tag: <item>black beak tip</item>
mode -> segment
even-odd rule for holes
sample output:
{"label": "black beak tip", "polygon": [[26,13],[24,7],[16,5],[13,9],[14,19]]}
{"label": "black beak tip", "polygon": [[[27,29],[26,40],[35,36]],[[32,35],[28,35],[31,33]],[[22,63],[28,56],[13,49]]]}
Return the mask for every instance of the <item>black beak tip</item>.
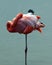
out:
{"label": "black beak tip", "polygon": [[34,14],[34,12],[31,8],[30,10],[29,8],[28,13],[30,13]]}

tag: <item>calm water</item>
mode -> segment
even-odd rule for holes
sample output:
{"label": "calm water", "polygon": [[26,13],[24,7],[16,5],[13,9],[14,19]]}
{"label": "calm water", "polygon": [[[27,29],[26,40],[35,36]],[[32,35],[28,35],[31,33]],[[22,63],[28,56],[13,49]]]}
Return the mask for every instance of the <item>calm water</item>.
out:
{"label": "calm water", "polygon": [[0,0],[0,65],[24,65],[24,60],[25,56],[24,58],[25,43],[25,36],[23,35],[21,35],[17,33],[18,34],[14,33],[16,34],[9,33],[6,29],[6,23],[8,20],[12,20],[12,18],[16,16],[16,14],[20,12],[24,13],[28,13],[26,12],[30,9],[32,9],[36,12],[34,13],[41,16],[41,21],[46,24],[46,26],[43,30],[43,33],[41,34],[37,31],[35,31],[28,35],[28,65],[52,65],[52,0]]}

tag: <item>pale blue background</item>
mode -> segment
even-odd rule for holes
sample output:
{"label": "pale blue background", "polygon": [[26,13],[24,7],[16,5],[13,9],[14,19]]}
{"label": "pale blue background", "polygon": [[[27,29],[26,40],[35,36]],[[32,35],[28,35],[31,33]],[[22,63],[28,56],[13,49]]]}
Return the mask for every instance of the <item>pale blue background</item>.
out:
{"label": "pale blue background", "polygon": [[20,12],[24,13],[28,13],[26,12],[30,9],[32,9],[36,12],[34,13],[41,16],[41,20],[44,24],[45,22],[46,27],[43,29],[43,33],[41,34],[37,31],[35,31],[28,35],[28,65],[52,65],[52,0],[0,0],[0,65],[23,65],[25,64],[24,61],[25,63],[24,58],[25,43],[25,36],[23,35],[21,35],[17,33],[18,34],[14,33],[16,34],[9,33],[6,29],[6,24],[8,20],[12,20],[12,17],[13,19],[16,15],[17,14]]}

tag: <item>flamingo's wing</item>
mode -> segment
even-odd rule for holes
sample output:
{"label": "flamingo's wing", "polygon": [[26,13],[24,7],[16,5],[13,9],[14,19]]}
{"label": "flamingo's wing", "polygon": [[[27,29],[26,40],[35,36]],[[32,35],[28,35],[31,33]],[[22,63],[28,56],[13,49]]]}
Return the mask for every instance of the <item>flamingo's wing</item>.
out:
{"label": "flamingo's wing", "polygon": [[27,26],[23,32],[23,34],[27,34],[33,31],[33,27],[29,26]]}
{"label": "flamingo's wing", "polygon": [[23,15],[24,14],[20,13],[12,20],[13,22],[13,26],[16,26],[19,19],[21,19]]}

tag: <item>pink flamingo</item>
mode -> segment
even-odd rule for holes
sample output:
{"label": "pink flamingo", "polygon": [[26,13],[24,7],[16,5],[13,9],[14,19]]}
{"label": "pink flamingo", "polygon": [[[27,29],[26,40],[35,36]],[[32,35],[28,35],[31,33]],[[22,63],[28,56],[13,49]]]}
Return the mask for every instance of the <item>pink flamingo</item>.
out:
{"label": "pink flamingo", "polygon": [[27,65],[27,34],[31,33],[34,29],[34,31],[37,30],[40,32],[42,32],[42,29],[40,28],[46,27],[44,26],[46,25],[41,22],[39,22],[40,16],[34,15],[34,11],[30,9],[27,14],[19,13],[19,15],[18,13],[16,17],[11,20],[13,21],[8,21],[6,25],[7,26],[7,30],[12,33],[16,33],[25,34],[26,47],[25,50],[25,65]]}

